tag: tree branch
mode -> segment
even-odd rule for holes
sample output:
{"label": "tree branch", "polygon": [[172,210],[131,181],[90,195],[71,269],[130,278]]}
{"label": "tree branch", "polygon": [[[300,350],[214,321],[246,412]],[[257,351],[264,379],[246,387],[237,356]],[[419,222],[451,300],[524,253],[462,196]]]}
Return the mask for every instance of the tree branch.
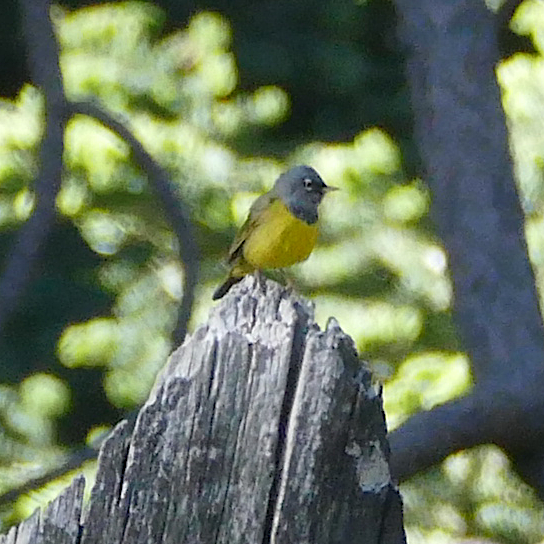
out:
{"label": "tree branch", "polygon": [[125,125],[97,105],[90,102],[68,102],[67,107],[71,114],[80,114],[92,117],[117,134],[130,146],[135,161],[149,177],[156,190],[171,224],[178,237],[181,258],[184,264],[184,277],[183,296],[179,311],[177,324],[173,336],[175,344],[180,344],[185,337],[194,299],[194,293],[198,279],[199,267],[199,250],[196,243],[194,230],[190,218],[189,211],[174,192],[167,173],[153,158]]}
{"label": "tree branch", "polygon": [[544,498],[543,446],[544,442],[544,400],[542,396],[542,376],[536,376],[532,387],[528,385],[520,390],[512,389],[508,383],[498,389],[475,388],[470,395],[435,408],[430,411],[416,414],[403,425],[389,435],[391,450],[391,470],[395,479],[403,481],[443,460],[449,454],[481,444],[493,443],[503,448],[511,457],[521,476]]}
{"label": "tree branch", "polygon": [[500,94],[494,70],[500,58],[496,37],[496,18],[482,3],[469,0],[424,0],[416,5],[408,0],[395,0],[403,21],[401,32],[410,50],[408,72],[416,121],[416,136],[433,197],[431,213],[448,253],[455,289],[454,307],[456,320],[470,355],[476,380],[495,380],[501,374],[507,374],[510,380],[523,379],[525,370],[530,373],[541,367],[544,356],[544,334],[534,279],[523,234],[524,220],[515,185]]}
{"label": "tree branch", "polygon": [[[500,58],[497,40],[498,19],[480,2],[469,0],[395,0],[399,17],[399,31],[408,50],[408,75],[415,118],[416,138],[433,196],[432,215],[448,253],[455,291],[454,314],[471,359],[476,386],[470,396],[415,416],[391,436],[394,472],[402,479],[431,466],[458,449],[491,442],[503,446],[518,464],[522,477],[534,472],[540,461],[533,459],[528,467],[526,453],[533,448],[539,460],[543,408],[541,400],[543,388],[544,333],[534,278],[524,237],[524,218],[516,191],[500,94],[495,75],[495,67]],[[530,481],[544,497],[544,480],[534,476]]]}
{"label": "tree branch", "polygon": [[389,434],[389,439],[391,450],[391,457],[390,461],[393,478],[397,481],[404,481],[418,473],[442,461],[445,457],[462,449],[474,446],[481,442],[481,424],[478,404],[473,394],[462,399],[435,408],[427,412],[421,412],[413,416],[398,429]]}
{"label": "tree branch", "polygon": [[16,500],[22,495],[26,494],[43,486],[54,480],[63,476],[81,466],[85,462],[94,459],[98,456],[98,450],[89,446],[85,446],[80,449],[71,452],[64,462],[57,467],[36,478],[31,479],[16,487],[11,489],[0,495],[0,508],[4,505],[8,504]]}
{"label": "tree branch", "polygon": [[0,282],[0,331],[4,327],[31,278],[33,269],[41,256],[41,249],[55,221],[55,200],[60,188],[62,167],[65,128],[68,118],[75,113],[90,115],[121,136],[131,147],[135,160],[150,177],[162,202],[166,213],[179,239],[180,254],[185,267],[183,296],[173,337],[176,344],[181,343],[185,336],[192,308],[199,267],[199,253],[188,211],[173,192],[166,173],[156,162],[123,124],[92,103],[78,103],[70,104],[65,100],[59,63],[59,52],[49,14],[49,0],[21,0],[30,71],[33,80],[43,91],[45,100],[46,122],[45,132],[40,151],[40,172],[35,184],[36,203],[34,212],[28,221],[21,227],[11,254],[8,258]]}
{"label": "tree branch", "polygon": [[23,26],[25,37],[29,70],[35,84],[40,87],[44,95],[46,116],[45,131],[39,154],[40,171],[35,183],[35,210],[26,223],[21,227],[11,253],[8,257],[0,282],[0,330],[2,330],[29,282],[36,264],[40,258],[43,245],[55,221],[55,199],[60,188],[62,167],[64,129],[67,121],[63,88],[59,64],[58,49],[49,15],[49,0],[21,0]]}
{"label": "tree branch", "polygon": [[[127,128],[97,106],[89,103],[68,103],[65,99],[59,63],[59,52],[49,14],[49,0],[21,0],[23,19],[30,72],[33,80],[43,91],[45,102],[46,122],[43,141],[40,150],[40,172],[35,183],[36,203],[34,212],[28,221],[21,227],[11,254],[8,258],[0,282],[0,330],[2,330],[32,277],[32,271],[41,256],[41,249],[55,221],[55,200],[60,188],[64,145],[64,132],[68,118],[75,113],[92,116],[117,133],[128,143],[138,164],[148,175],[157,191],[172,225],[179,239],[181,257],[185,267],[183,297],[174,334],[175,344],[181,343],[185,337],[193,303],[199,268],[199,253],[188,211],[173,192],[166,173],[154,160]],[[11,501],[21,494],[36,488],[77,467],[83,462],[97,455],[93,448],[83,448],[73,453],[61,466],[0,496],[0,505]]]}
{"label": "tree branch", "polygon": [[[20,496],[40,488],[57,479],[61,478],[80,467],[86,462],[98,458],[101,446],[106,440],[114,434],[114,429],[95,438],[91,443],[70,451],[58,466],[51,469],[39,476],[28,480],[20,485],[7,491],[0,495],[0,510],[3,505],[8,504],[17,500]],[[130,433],[134,427],[140,408],[136,408],[124,415],[123,422],[125,429]]]}

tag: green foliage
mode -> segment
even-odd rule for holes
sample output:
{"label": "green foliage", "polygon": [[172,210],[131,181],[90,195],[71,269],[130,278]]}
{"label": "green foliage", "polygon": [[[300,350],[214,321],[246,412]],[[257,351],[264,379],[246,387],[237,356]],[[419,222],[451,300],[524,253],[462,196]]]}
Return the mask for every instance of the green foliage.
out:
{"label": "green foliage", "polygon": [[544,533],[543,509],[533,491],[513,475],[507,457],[495,446],[483,446],[450,456],[441,466],[413,479],[402,486],[406,518],[410,521],[407,530],[409,542],[441,543],[446,542],[465,542],[466,535],[479,535],[500,542],[512,544],[527,544],[539,541]]}
{"label": "green foliage", "polygon": [[[269,82],[251,91],[241,91],[240,77],[231,44],[235,37],[228,21],[217,13],[197,13],[183,30],[162,34],[163,13],[150,3],[122,2],[65,13],[58,6],[53,13],[60,44],[64,85],[69,99],[97,99],[104,108],[119,115],[168,173],[178,196],[190,207],[204,261],[191,325],[203,323],[211,305],[211,293],[225,272],[222,261],[237,226],[241,224],[254,197],[271,186],[277,175],[290,164],[307,163],[317,168],[327,183],[341,188],[322,204],[320,243],[307,262],[292,269],[296,288],[313,298],[321,325],[333,314],[382,379],[390,378],[383,389],[388,422],[394,428],[412,414],[468,392],[472,382],[466,357],[459,353],[449,314],[452,296],[445,251],[428,230],[429,192],[423,181],[406,176],[398,143],[382,128],[369,128],[343,144],[285,138],[283,130],[296,113],[290,94]],[[156,376],[172,347],[171,336],[181,298],[184,269],[177,252],[180,244],[163,213],[150,179],[132,161],[127,143],[96,121],[79,115],[70,121],[65,136],[65,169],[57,204],[60,220],[37,279],[10,325],[10,333],[0,346],[0,363],[7,371],[6,383],[0,385],[0,493],[57,464],[66,453],[66,443],[80,442],[116,420],[119,408],[132,408],[145,400]],[[514,542],[512,534],[525,541],[544,529],[530,511],[537,502],[512,476],[503,457],[494,449],[484,449],[451,457],[441,468],[404,486],[410,532],[432,542],[438,525],[444,535],[484,534]],[[534,264],[540,266],[544,252],[542,229],[542,117],[534,113],[544,110],[539,81],[543,63],[541,56],[513,58],[500,68],[524,208],[529,213],[528,238]],[[33,183],[45,111],[41,93],[26,86],[15,101],[0,103],[0,243],[5,251],[13,241],[12,232],[26,220],[33,209]],[[345,43],[329,48],[309,36],[295,62],[309,57],[343,97],[360,85],[370,61],[356,48],[361,30],[355,22],[360,5],[321,4],[315,15],[328,33],[345,32]],[[13,523],[64,485],[64,481],[19,502],[3,514],[4,524]],[[261,71],[302,74],[285,63],[285,51],[278,44],[259,65]],[[328,124],[333,133],[340,117],[349,115],[343,102],[341,115],[334,107],[314,122],[313,128]],[[376,103],[376,81],[362,94],[360,108]],[[390,97],[388,116],[398,115],[396,97]],[[519,29],[537,33],[525,18]],[[304,80],[318,92],[323,81]],[[282,161],[272,155],[289,147]],[[254,146],[262,155],[242,154]],[[491,481],[502,485],[485,492]],[[527,520],[523,531],[515,518]]]}
{"label": "green foliage", "polygon": [[392,430],[397,427],[412,414],[422,410],[428,410],[439,404],[443,403],[455,396],[458,396],[468,391],[471,381],[468,360],[461,354],[446,355],[442,352],[428,352],[424,354],[415,354],[407,357],[399,367],[394,377],[387,384],[384,390],[384,408],[388,416],[388,429]]}
{"label": "green foliage", "polygon": [[509,132],[516,176],[522,205],[527,216],[526,227],[526,234],[530,258],[533,263],[542,305],[544,289],[544,222],[544,44],[542,40],[544,25],[544,10],[541,3],[530,0],[525,0],[517,11],[512,21],[512,28],[518,33],[531,36],[538,53],[533,55],[525,54],[517,54],[503,63],[498,70],[498,79],[503,91],[503,101],[509,124]]}

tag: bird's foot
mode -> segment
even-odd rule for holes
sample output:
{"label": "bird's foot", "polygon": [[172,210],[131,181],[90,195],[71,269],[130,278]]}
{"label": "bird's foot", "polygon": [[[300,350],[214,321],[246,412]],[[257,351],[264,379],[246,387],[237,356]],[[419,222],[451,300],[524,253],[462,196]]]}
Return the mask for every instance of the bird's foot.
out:
{"label": "bird's foot", "polygon": [[279,269],[278,271],[281,277],[283,283],[287,292],[290,294],[294,293],[296,290],[296,283],[292,275],[288,273],[289,272],[285,269]]}
{"label": "bird's foot", "polygon": [[266,279],[264,275],[261,270],[257,269],[253,273],[257,283],[259,289],[264,293],[266,292]]}

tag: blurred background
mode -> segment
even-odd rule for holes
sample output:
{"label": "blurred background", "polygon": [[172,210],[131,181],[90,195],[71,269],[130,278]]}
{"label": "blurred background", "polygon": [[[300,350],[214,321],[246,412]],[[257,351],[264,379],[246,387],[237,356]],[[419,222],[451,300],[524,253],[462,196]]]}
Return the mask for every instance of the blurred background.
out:
{"label": "blurred background", "polygon": [[[471,367],[452,320],[452,289],[447,256],[428,216],[431,195],[425,179],[419,179],[403,50],[396,37],[396,14],[389,0],[320,0],[261,2],[234,0],[93,3],[73,0],[51,6],[51,15],[59,44],[64,90],[70,100],[92,99],[122,120],[166,172],[176,197],[189,211],[201,257],[196,299],[189,325],[190,331],[206,320],[213,290],[225,273],[225,253],[251,202],[288,166],[304,162],[315,167],[327,183],[342,188],[322,204],[320,243],[308,261],[291,270],[297,289],[313,299],[321,326],[331,314],[352,338],[384,387],[384,403],[390,431],[413,415],[471,391]],[[0,495],[51,472],[145,401],[156,375],[175,346],[173,334],[183,293],[184,264],[179,255],[180,244],[147,172],[135,165],[127,142],[91,117],[73,116],[66,126],[61,190],[56,197],[57,218],[32,278],[0,334]],[[544,541],[544,509],[533,490],[516,477],[505,454],[495,446],[483,446],[448,457],[442,464],[402,484],[406,528],[410,543],[481,542],[532,543]],[[538,278],[544,247],[544,115],[543,4],[537,0],[524,0],[508,22],[501,43],[504,59],[497,70],[515,154],[517,182],[526,217],[526,237]],[[5,0],[0,9],[0,263],[6,264],[20,228],[32,214],[36,202],[32,183],[40,168],[38,154],[44,131],[46,110],[42,92],[32,84],[25,61],[26,46],[18,1]],[[57,495],[75,473],[69,473],[0,503],[0,533]],[[91,485],[96,463],[91,458],[76,469],[85,473]]]}

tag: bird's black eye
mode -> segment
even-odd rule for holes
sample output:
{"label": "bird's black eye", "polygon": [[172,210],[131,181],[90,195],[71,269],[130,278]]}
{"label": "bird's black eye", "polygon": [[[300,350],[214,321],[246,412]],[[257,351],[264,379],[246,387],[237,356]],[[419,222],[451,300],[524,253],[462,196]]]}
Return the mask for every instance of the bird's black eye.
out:
{"label": "bird's black eye", "polygon": [[312,190],[312,180],[309,178],[305,178],[303,181],[305,189],[308,191]]}

